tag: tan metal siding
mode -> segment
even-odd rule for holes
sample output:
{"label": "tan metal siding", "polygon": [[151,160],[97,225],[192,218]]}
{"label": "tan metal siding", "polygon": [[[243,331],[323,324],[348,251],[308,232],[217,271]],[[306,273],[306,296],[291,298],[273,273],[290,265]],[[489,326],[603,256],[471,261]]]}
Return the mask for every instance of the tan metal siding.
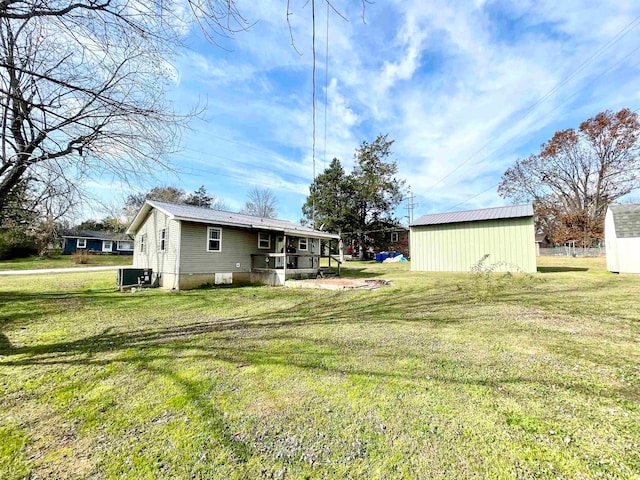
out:
{"label": "tan metal siding", "polygon": [[[180,237],[180,223],[171,219],[160,211],[153,209],[140,227],[135,236],[133,266],[139,268],[152,268],[155,273],[176,273],[176,263],[178,242]],[[164,252],[159,252],[159,236],[161,228],[166,228],[166,247]],[[141,237],[146,234],[146,239],[145,252],[140,252]]]}
{"label": "tan metal siding", "polygon": [[[258,249],[258,232],[222,226],[182,222],[182,234],[180,270],[182,274],[218,273],[241,272],[247,273],[251,271],[251,254],[275,252],[275,234],[271,233],[271,249]],[[210,226],[222,229],[222,243],[221,252],[207,252],[207,228]],[[235,265],[239,263],[239,268]]]}
{"label": "tan metal siding", "polygon": [[533,217],[511,219],[411,227],[412,262],[411,269],[415,271],[469,271],[484,255],[490,254],[484,263],[485,266],[496,265],[495,271],[515,271],[536,272],[535,241]]}

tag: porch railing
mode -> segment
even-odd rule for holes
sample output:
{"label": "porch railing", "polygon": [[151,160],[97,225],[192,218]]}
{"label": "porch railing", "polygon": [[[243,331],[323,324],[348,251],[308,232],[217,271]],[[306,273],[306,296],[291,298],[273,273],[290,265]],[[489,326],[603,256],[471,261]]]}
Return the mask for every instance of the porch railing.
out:
{"label": "porch railing", "polygon": [[[320,270],[320,261],[324,258],[328,258],[328,264],[331,269],[332,261],[336,263],[338,270],[338,274],[340,274],[341,261],[336,257],[331,255],[325,256],[320,254],[288,253],[267,253],[251,254],[251,271],[278,270],[283,270],[287,271],[296,270],[307,270],[311,269]],[[300,266],[300,259],[311,258],[311,266]]]}

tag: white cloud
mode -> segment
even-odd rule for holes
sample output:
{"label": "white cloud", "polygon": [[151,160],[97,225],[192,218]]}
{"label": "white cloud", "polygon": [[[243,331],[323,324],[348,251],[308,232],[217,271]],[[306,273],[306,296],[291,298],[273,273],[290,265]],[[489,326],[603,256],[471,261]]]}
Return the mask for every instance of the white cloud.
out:
{"label": "white cloud", "polygon": [[[599,51],[640,14],[640,6],[629,2],[540,1],[500,2],[492,1],[404,0],[368,5],[366,25],[360,21],[360,4],[344,0],[331,3],[350,18],[346,23],[333,13],[330,18],[327,141],[327,159],[338,156],[349,169],[355,148],[364,140],[373,140],[378,133],[390,133],[402,177],[407,178],[425,211],[446,209],[467,200],[460,208],[480,207],[502,202],[490,187],[499,181],[500,173],[518,157],[532,152],[557,129],[570,127],[601,110],[640,106],[640,94],[637,88],[638,67],[633,56],[624,62],[624,57],[635,49],[638,25],[599,55]],[[238,33],[230,43],[231,52],[212,47],[187,53],[178,64],[181,81],[176,91],[176,100],[187,105],[195,98],[207,98],[205,116],[209,121],[187,137],[187,148],[214,153],[217,157],[187,151],[187,155],[205,160],[223,174],[245,178],[244,184],[259,183],[285,195],[288,214],[296,220],[313,173],[311,110],[311,13],[309,4],[292,2],[291,24],[294,41],[302,56],[291,47],[284,3],[272,1],[239,3],[249,22],[258,21],[248,32]],[[325,4],[316,10],[316,170],[324,163],[324,126]],[[210,190],[214,185],[240,205],[245,200],[241,181],[232,177],[206,178]],[[251,170],[246,163],[265,167]],[[572,77],[553,91],[568,75]]]}

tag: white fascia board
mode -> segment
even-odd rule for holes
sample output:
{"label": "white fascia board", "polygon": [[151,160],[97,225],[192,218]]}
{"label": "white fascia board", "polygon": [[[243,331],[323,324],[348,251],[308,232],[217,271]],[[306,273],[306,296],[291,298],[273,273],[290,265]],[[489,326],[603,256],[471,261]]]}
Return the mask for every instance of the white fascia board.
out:
{"label": "white fascia board", "polygon": [[110,241],[128,241],[126,240],[120,240],[106,239],[94,237],[78,236],[64,236],[63,234],[62,238],[69,239],[83,239],[90,240]]}
{"label": "white fascia board", "polygon": [[175,216],[163,208],[158,206],[151,200],[146,200],[145,202],[136,215],[128,228],[127,227],[126,233],[130,235],[135,235],[135,234],[152,208],[154,208],[161,212],[171,219]]}
{"label": "white fascia board", "polygon": [[299,237],[319,238],[326,239],[333,239],[337,240],[340,238],[339,235],[326,232],[312,231],[306,231],[294,230],[286,229],[284,232],[288,235]]}

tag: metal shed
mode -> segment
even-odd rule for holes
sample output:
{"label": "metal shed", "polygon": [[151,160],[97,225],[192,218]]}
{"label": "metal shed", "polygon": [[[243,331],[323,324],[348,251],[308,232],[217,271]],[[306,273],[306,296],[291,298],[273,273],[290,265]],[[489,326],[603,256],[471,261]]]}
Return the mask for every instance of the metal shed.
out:
{"label": "metal shed", "polygon": [[484,258],[484,265],[495,271],[528,272],[536,272],[536,254],[533,209],[531,204],[436,214],[424,215],[410,225],[411,263],[411,271],[453,271],[468,272]]}
{"label": "metal shed", "polygon": [[611,205],[608,209],[605,218],[605,233],[607,269],[612,272],[621,273],[640,273],[640,204],[629,204],[625,205]]}

